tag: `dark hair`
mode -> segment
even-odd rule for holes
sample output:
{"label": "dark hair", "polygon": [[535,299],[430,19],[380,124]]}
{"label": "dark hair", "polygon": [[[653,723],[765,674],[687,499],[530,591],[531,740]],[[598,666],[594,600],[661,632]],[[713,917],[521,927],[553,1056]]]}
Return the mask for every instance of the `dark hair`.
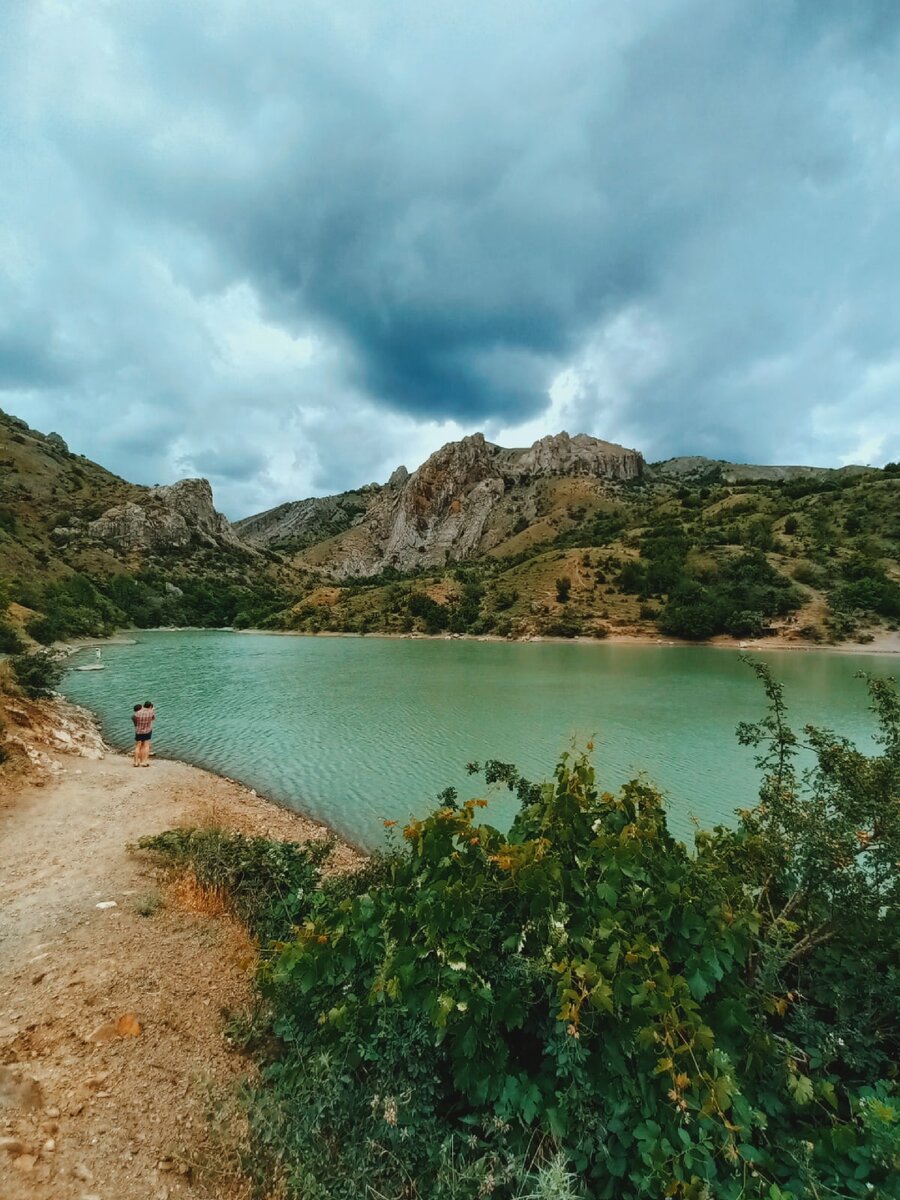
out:
{"label": "dark hair", "polygon": [[141,706],[137,703],[134,707],[134,711],[136,712],[140,712],[141,710]]}
{"label": "dark hair", "polygon": [[149,701],[145,701],[143,707],[145,708],[149,708],[153,707],[152,702]]}

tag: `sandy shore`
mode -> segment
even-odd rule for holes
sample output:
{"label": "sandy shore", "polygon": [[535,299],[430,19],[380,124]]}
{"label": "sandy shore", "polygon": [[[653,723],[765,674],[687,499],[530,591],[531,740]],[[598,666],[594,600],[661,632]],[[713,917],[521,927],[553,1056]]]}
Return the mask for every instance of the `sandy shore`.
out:
{"label": "sandy shore", "polygon": [[[243,929],[226,915],[192,911],[190,901],[146,856],[126,849],[141,836],[184,824],[220,825],[251,834],[301,841],[327,836],[324,827],[262,800],[242,786],[180,762],[154,761],[148,769],[134,769],[129,756],[102,749],[91,716],[70,706],[34,706],[15,701],[13,707],[41,715],[28,730],[12,725],[26,774],[17,780],[0,774],[0,1104],[0,1195],[6,1200],[163,1200],[189,1194],[235,1200],[245,1194],[236,1166],[213,1139],[207,1119],[208,1101],[249,1068],[226,1040],[223,1011],[239,1011],[250,999],[255,949]],[[332,869],[346,869],[361,861],[355,851],[341,845],[332,857]],[[61,722],[67,743],[61,748],[51,734]]]}

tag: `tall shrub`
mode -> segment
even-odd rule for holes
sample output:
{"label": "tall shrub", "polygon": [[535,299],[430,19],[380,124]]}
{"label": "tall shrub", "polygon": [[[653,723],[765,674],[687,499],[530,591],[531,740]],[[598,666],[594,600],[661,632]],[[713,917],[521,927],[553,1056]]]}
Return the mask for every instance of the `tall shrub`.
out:
{"label": "tall shrub", "polygon": [[[482,822],[485,800],[442,795],[442,808],[403,829],[403,843],[377,877],[319,892],[262,974],[278,1043],[250,1109],[259,1184],[278,1178],[288,1196],[340,1198],[383,1195],[430,1198],[545,1196],[552,1175],[569,1196],[797,1200],[808,1197],[898,1196],[900,1139],[896,1068],[900,1053],[900,711],[895,687],[883,679],[869,683],[882,751],[870,757],[836,734],[810,727],[798,736],[788,727],[781,688],[758,666],[770,703],[766,718],[739,731],[742,742],[757,747],[763,780],[758,804],[740,814],[737,826],[698,833],[693,852],[670,835],[660,794],[644,782],[632,781],[615,794],[600,789],[587,756],[563,756],[551,783],[538,787],[504,764],[487,763],[485,778],[516,790],[522,804],[508,834]],[[808,771],[797,767],[801,740],[813,756]]]}

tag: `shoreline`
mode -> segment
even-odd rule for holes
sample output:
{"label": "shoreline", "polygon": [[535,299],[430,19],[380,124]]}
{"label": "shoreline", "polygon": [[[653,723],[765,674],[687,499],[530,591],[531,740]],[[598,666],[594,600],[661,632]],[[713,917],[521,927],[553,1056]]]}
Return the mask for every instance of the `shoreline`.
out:
{"label": "shoreline", "polygon": [[107,637],[73,639],[57,646],[68,656],[83,650],[108,645],[134,645],[141,633],[229,632],[238,635],[261,635],[279,637],[370,639],[416,641],[454,641],[517,645],[573,645],[599,647],[614,645],[642,646],[653,648],[701,648],[732,651],[744,654],[760,651],[787,651],[885,657],[900,656],[900,631],[882,631],[869,643],[819,643],[790,639],[778,636],[738,642],[723,636],[701,641],[655,637],[623,632],[613,632],[602,639],[581,635],[571,638],[543,635],[516,638],[497,635],[403,633],[388,631],[376,631],[361,633],[326,630],[315,633],[298,630],[280,630],[225,627],[169,626],[121,631]]}
{"label": "shoreline", "polygon": [[[362,859],[367,858],[372,851],[353,841],[314,814],[308,807],[296,808],[257,791],[256,787],[200,763],[165,753],[152,752],[152,762],[168,763],[192,772],[197,772],[208,779],[240,790],[253,805],[268,806],[301,824],[302,840],[312,841],[327,838],[334,839],[336,851],[340,848]],[[77,703],[59,693],[59,702],[83,716],[97,732],[105,754],[128,760],[132,754],[131,745],[119,745],[106,737],[100,715],[83,703]],[[111,644],[136,644],[131,638]]]}
{"label": "shoreline", "polygon": [[[87,1195],[139,1200],[160,1194],[171,1200],[246,1200],[246,1184],[234,1155],[222,1160],[237,1126],[209,1123],[211,1097],[222,1104],[253,1070],[223,1018],[252,1006],[259,948],[219,894],[202,888],[190,872],[174,871],[133,846],[142,837],[178,827],[220,828],[247,836],[304,843],[328,837],[328,828],[209,771],[174,760],[156,759],[149,770],[134,770],[128,755],[109,750],[89,709],[60,700],[31,701],[0,694],[16,756],[0,767],[0,1089],[6,1152],[0,1153],[0,1194],[12,1200],[81,1200]],[[352,870],[364,860],[340,839],[325,866],[326,875]]]}
{"label": "shoreline", "polygon": [[[13,805],[17,795],[30,786],[49,787],[69,771],[68,758],[129,764],[132,753],[131,746],[120,746],[105,736],[100,715],[83,703],[77,703],[60,693],[44,700],[28,700],[0,693],[0,716],[6,715],[9,743],[21,754],[20,768],[10,776],[11,790],[3,796],[4,803],[0,805],[0,817]],[[361,860],[372,852],[358,845],[308,810],[295,808],[259,792],[255,787],[204,765],[171,755],[154,753],[151,761],[198,777],[186,781],[196,787],[236,789],[249,812],[283,814],[289,824],[295,824],[298,841],[313,841],[332,838],[336,850]],[[81,775],[83,769],[75,768],[75,774]]]}

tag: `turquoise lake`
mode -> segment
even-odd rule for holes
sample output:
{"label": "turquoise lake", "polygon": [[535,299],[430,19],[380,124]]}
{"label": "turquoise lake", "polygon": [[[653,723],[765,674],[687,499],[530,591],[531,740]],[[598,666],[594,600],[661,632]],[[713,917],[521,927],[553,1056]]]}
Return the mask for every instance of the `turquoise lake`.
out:
{"label": "turquoise lake", "polygon": [[[730,819],[735,807],[753,804],[759,784],[751,752],[739,746],[733,733],[739,720],[756,720],[764,711],[763,693],[751,670],[730,650],[690,647],[291,637],[221,631],[136,632],[138,644],[103,647],[104,672],[67,672],[64,694],[97,712],[109,742],[122,748],[132,744],[132,704],[151,698],[158,710],[153,749],[157,755],[183,759],[239,780],[275,800],[308,813],[359,845],[375,847],[384,837],[383,822],[427,813],[440,790],[453,785],[463,796],[487,794],[487,820],[505,828],[515,811],[516,799],[503,790],[487,793],[464,771],[467,761],[493,758],[513,762],[533,780],[549,777],[561,750],[594,739],[598,780],[611,790],[639,772],[662,789],[668,800],[671,829],[690,839],[694,820],[705,826]],[[898,657],[785,651],[760,654],[784,684],[794,727],[820,722],[872,748],[866,690],[856,671],[900,675]],[[91,650],[72,659],[73,666],[93,660]]]}

